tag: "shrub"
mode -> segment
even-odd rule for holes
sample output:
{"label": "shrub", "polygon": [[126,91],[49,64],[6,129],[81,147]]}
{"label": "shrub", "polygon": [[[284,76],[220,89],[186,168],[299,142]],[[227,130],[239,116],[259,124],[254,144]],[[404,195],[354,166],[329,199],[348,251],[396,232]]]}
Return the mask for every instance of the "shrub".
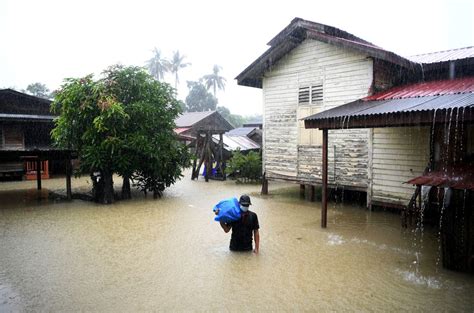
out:
{"label": "shrub", "polygon": [[229,161],[226,169],[226,173],[234,177],[240,182],[246,182],[253,181],[257,182],[261,180],[262,166],[262,162],[259,153],[251,151],[246,155],[242,153],[238,150],[236,150]]}

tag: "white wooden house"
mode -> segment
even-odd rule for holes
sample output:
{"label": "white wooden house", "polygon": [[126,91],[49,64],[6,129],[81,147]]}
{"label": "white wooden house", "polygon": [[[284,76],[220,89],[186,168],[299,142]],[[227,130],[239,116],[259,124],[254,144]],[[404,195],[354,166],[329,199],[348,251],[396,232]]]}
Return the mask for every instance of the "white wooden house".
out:
{"label": "white wooden house", "polygon": [[[261,88],[263,92],[263,170],[269,180],[284,180],[302,184],[321,184],[321,131],[317,129],[305,129],[303,118],[356,100],[420,76],[421,68],[419,64],[385,50],[346,32],[330,26],[295,18],[291,23],[269,42],[270,48],[236,77],[239,85]],[[366,192],[372,190],[371,156],[372,138],[384,135],[368,129],[343,129],[329,131],[329,159],[328,168],[329,182],[330,186]],[[414,141],[408,150],[425,146]],[[414,138],[417,132],[424,132],[428,130],[412,129]],[[417,171],[422,170],[422,166],[409,166]],[[343,127],[348,121],[341,117],[340,123]]]}

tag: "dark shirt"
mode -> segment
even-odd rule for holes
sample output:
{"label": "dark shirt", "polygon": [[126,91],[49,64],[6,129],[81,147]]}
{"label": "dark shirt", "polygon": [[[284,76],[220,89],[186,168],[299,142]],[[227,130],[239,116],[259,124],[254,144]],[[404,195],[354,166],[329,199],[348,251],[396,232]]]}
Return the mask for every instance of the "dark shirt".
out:
{"label": "dark shirt", "polygon": [[242,212],[240,220],[229,223],[232,228],[232,232],[230,244],[230,250],[237,251],[247,251],[252,250],[252,245],[253,231],[259,229],[259,224],[257,215],[254,212],[249,211],[245,212]]}

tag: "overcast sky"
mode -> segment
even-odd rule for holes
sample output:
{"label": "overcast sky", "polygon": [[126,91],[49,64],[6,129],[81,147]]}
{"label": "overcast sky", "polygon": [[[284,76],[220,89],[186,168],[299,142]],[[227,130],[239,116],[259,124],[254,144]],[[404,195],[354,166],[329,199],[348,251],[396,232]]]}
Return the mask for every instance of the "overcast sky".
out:
{"label": "overcast sky", "polygon": [[[188,92],[186,80],[198,80],[201,76],[211,73],[214,63],[223,67],[222,74],[227,80],[226,90],[218,93],[219,105],[228,107],[232,113],[244,115],[260,114],[262,110],[262,95],[260,89],[238,86],[234,78],[267,49],[266,43],[291,22],[294,16],[339,28],[402,56],[452,49],[474,45],[473,0],[397,0],[387,1],[351,0],[301,1],[297,0],[277,1],[250,0],[228,1],[201,0],[197,1],[144,1],[140,0],[126,1],[115,0],[111,1],[91,0],[72,1],[62,0],[0,0],[0,88],[24,89],[29,83],[40,82],[45,84],[52,90],[57,89],[65,77],[81,77],[90,73],[98,74],[108,66],[117,63],[143,66],[146,60],[152,57],[152,49],[157,46],[165,57],[171,57],[173,50],[179,50],[192,65],[180,72],[179,98],[184,100]],[[173,77],[167,77],[167,81],[173,84]]]}

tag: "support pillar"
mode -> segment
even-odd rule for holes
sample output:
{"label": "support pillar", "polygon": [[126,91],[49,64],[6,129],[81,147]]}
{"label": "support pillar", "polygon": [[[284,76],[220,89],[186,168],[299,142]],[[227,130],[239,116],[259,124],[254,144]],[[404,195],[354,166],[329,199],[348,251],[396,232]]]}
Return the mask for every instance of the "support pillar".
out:
{"label": "support pillar", "polygon": [[41,174],[41,161],[39,157],[38,157],[36,161],[36,165],[37,183],[37,189],[40,190],[42,189]]}
{"label": "support pillar", "polygon": [[326,229],[327,225],[327,209],[328,187],[328,130],[323,128],[323,133],[322,156],[322,195],[321,218],[321,227]]}
{"label": "support pillar", "polygon": [[264,195],[268,195],[268,180],[266,178],[266,172],[264,172],[262,181],[262,185],[261,194]]}
{"label": "support pillar", "polygon": [[67,200],[72,200],[72,195],[71,180],[72,168],[71,163],[71,159],[69,155],[68,158],[66,160],[66,190]]}
{"label": "support pillar", "polygon": [[300,197],[303,198],[305,197],[305,186],[304,184],[300,184]]}

